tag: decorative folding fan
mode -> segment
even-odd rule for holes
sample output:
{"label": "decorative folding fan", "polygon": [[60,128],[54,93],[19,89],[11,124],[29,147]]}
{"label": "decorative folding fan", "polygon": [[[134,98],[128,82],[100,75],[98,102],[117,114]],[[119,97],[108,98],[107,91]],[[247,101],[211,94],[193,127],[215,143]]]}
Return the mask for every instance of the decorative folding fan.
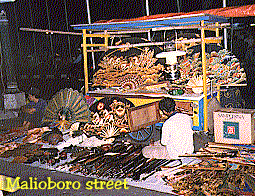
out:
{"label": "decorative folding fan", "polygon": [[77,90],[69,89],[63,89],[54,95],[50,101],[48,103],[47,107],[46,107],[44,116],[43,123],[52,124],[62,130],[69,129],[70,125],[76,122],[81,122],[85,123],[90,122],[90,115],[89,106],[83,94],[79,93]]}
{"label": "decorative folding fan", "polygon": [[127,108],[134,107],[134,104],[130,101],[124,98],[117,97],[113,97],[109,98],[107,97],[95,102],[92,106],[91,104],[90,111],[93,113],[91,123],[88,123],[83,129],[86,134],[90,136],[97,136],[101,138],[109,138],[118,136],[122,132],[128,132],[129,128],[128,129],[127,114]]}

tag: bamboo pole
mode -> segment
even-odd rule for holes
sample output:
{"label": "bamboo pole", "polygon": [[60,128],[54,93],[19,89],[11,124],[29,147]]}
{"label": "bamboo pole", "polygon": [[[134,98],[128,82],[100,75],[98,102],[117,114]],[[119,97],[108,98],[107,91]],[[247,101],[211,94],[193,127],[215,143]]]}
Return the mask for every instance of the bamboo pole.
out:
{"label": "bamboo pole", "polygon": [[104,41],[105,41],[104,46],[106,49],[108,46],[108,37],[110,36],[107,35],[107,31],[105,31],[104,38],[105,38]]}
{"label": "bamboo pole", "polygon": [[82,29],[83,35],[83,47],[84,63],[84,80],[85,84],[84,82],[85,87],[84,85],[85,89],[85,94],[87,93],[89,89],[88,84],[88,67],[87,52],[87,42],[86,44],[87,33],[85,29],[83,31]]}
{"label": "bamboo pole", "polygon": [[201,27],[202,25],[201,32],[201,41],[202,55],[202,59],[203,81],[203,88],[204,100],[203,98],[204,104],[204,109],[203,107],[204,113],[204,131],[207,132],[208,130],[208,114],[207,107],[208,103],[207,96],[207,84],[206,79],[207,81],[206,70],[206,59],[205,42],[205,32],[204,21],[201,21]]}
{"label": "bamboo pole", "polygon": [[[216,28],[216,36],[218,39],[219,35],[219,28]],[[216,27],[219,27],[219,22],[216,22],[215,26],[216,24]]]}
{"label": "bamboo pole", "polygon": [[219,102],[220,104],[220,85],[217,85],[217,99]]}
{"label": "bamboo pole", "polygon": [[[219,102],[220,104],[220,85],[217,85],[217,99]],[[216,28],[216,37],[219,38],[219,28]],[[219,24],[217,21],[215,25],[218,26],[219,26]]]}
{"label": "bamboo pole", "polygon": [[76,35],[80,36],[83,34],[81,33],[70,32],[58,31],[43,29],[27,28],[19,28],[19,30],[24,31],[36,32],[50,34],[61,34],[72,35]]}

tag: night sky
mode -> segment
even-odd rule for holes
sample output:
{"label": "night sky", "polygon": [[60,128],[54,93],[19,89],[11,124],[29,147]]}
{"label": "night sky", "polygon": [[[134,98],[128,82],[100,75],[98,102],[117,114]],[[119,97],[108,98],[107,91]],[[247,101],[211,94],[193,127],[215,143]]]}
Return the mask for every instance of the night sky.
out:
{"label": "night sky", "polygon": [[[17,0],[13,3],[9,3],[3,4],[8,16],[10,27],[14,56],[18,63],[23,62],[27,55],[36,55],[34,53],[44,60],[53,54],[57,53],[64,57],[69,56],[68,39],[66,35],[62,36],[56,35],[51,36],[41,33],[35,33],[19,31],[20,26],[21,27],[57,30],[62,31],[74,31],[70,25],[88,23],[86,1],[84,0]],[[132,18],[146,15],[145,0],[90,0],[91,20],[93,22],[100,20],[107,20],[115,18]],[[208,0],[180,0],[180,9],[184,12],[188,12],[197,10],[217,8],[222,7],[222,1]],[[171,0],[150,0],[149,2],[151,15],[166,13],[177,12],[177,1]],[[81,37],[73,36],[69,36],[71,43],[71,52],[72,56],[76,56],[75,51],[81,45]],[[255,0],[228,0],[228,6],[244,5],[253,4]],[[51,47],[50,43],[52,40],[53,50]],[[17,56],[19,60],[17,61]]]}
{"label": "night sky", "polygon": [[[20,27],[29,28],[46,29],[62,31],[74,31],[71,25],[78,24],[88,24],[87,13],[87,9],[86,0],[16,0],[15,2],[9,3],[5,3],[1,5],[6,12],[9,22],[10,39],[12,47],[13,59],[18,79],[21,74],[33,73],[31,74],[49,73],[55,71],[52,66],[52,59],[58,54],[59,61],[58,70],[60,72],[70,69],[83,73],[82,65],[74,68],[69,66],[71,61],[79,55],[77,49],[81,47],[82,40],[81,36],[72,36],[52,34],[51,36],[44,33],[38,33],[19,31]],[[126,18],[133,18],[146,15],[145,0],[89,0],[90,5],[91,19],[92,23],[100,20],[104,20]],[[180,0],[180,11],[185,12],[218,8],[222,7],[222,1],[208,0]],[[177,12],[177,0],[149,0],[150,10],[151,15]],[[255,4],[254,0],[227,0],[227,6],[237,6]],[[70,42],[70,51],[69,49]]]}

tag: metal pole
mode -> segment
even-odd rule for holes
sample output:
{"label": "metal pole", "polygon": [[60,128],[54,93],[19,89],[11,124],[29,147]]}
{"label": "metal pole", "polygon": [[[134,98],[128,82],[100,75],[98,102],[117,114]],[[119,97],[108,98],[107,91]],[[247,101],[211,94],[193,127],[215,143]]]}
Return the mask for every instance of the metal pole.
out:
{"label": "metal pole", "polygon": [[233,18],[231,18],[231,44],[230,48],[231,46],[231,51],[233,51],[233,37],[234,33],[233,28]]}
{"label": "metal pole", "polygon": [[179,14],[180,11],[180,0],[177,0],[177,10]]}
{"label": "metal pole", "polygon": [[[149,0],[146,0],[146,15],[149,16],[150,15],[149,6]],[[148,33],[148,40],[151,41],[151,34],[149,30]]]}
{"label": "metal pole", "polygon": [[[35,38],[36,40],[35,35],[35,33],[33,32],[32,36],[33,34],[33,45],[34,53],[32,55],[32,60],[36,59],[34,60],[36,60],[35,62],[37,63],[37,57],[38,59],[37,54],[36,42]],[[28,5],[30,13],[30,17],[31,27],[34,28],[34,24],[32,11],[31,6],[31,1],[28,1]]]}
{"label": "metal pole", "polygon": [[[50,32],[49,36],[50,40],[51,54],[51,56],[53,60],[53,65],[55,65],[55,69],[59,68],[58,67],[56,63],[55,64],[54,53],[53,42],[52,35]],[[51,29],[51,25],[50,21],[49,10],[47,1],[45,1],[46,5],[46,9],[48,24],[48,28]]]}
{"label": "metal pole", "polygon": [[149,0],[146,0],[146,14],[148,17],[150,13],[149,12]]}
{"label": "metal pole", "polygon": [[[224,48],[227,49],[228,48],[227,43],[227,30],[228,29],[224,28]],[[223,7],[226,7],[227,5],[227,0],[223,0]]]}
{"label": "metal pole", "polygon": [[[91,24],[91,17],[90,13],[89,0],[86,0],[87,8],[88,19],[88,23]],[[92,56],[93,68],[95,71],[95,61],[94,52],[92,52]],[[92,37],[91,36],[90,41],[92,45],[93,43]],[[90,48],[93,50],[93,47]]]}
{"label": "metal pole", "polygon": [[[67,28],[66,28],[69,33],[70,30],[69,29],[68,14],[67,9],[67,5],[66,0],[64,0],[65,13],[66,25]],[[72,61],[71,48],[71,44],[70,37],[68,34],[67,39],[68,37],[68,41],[69,55],[69,61]]]}
{"label": "metal pole", "polygon": [[9,29],[9,24],[7,19],[6,14],[3,10],[0,10],[1,11],[0,16],[0,51],[1,59],[0,68],[2,72],[2,70],[4,66],[6,75],[7,83],[7,88],[5,93],[16,93],[18,90],[17,83],[14,71],[14,66],[12,56],[10,39],[9,34],[10,36]]}
{"label": "metal pole", "polygon": [[17,32],[18,46],[19,54],[18,59],[21,55],[21,51],[20,36],[18,27],[18,23],[17,20],[18,22],[17,17],[17,7],[15,3],[14,5],[15,19],[16,28]]}

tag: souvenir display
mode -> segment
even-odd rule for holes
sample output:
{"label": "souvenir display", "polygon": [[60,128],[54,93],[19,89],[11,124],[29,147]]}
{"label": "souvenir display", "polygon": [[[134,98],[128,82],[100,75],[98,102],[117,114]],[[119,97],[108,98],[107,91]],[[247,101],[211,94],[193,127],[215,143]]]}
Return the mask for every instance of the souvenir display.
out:
{"label": "souvenir display", "polygon": [[72,124],[76,122],[83,122],[85,123],[90,121],[90,115],[89,106],[83,94],[79,93],[77,90],[69,89],[63,89],[54,95],[47,105],[44,116],[43,123],[47,124],[51,124],[51,126],[54,126],[58,128],[63,131],[67,130],[71,125]]}
{"label": "souvenir display", "polygon": [[[181,46],[177,44],[178,49],[182,49],[182,50],[157,53],[157,55],[152,48],[147,47],[141,48],[127,48],[110,52],[104,56],[98,66],[99,70],[94,75],[93,86],[106,88],[113,87],[119,87],[118,90],[122,91],[133,90],[140,91],[144,89],[148,86],[156,85],[161,81],[170,81],[174,85],[187,85],[187,88],[192,89],[192,93],[201,94],[203,89],[201,48],[202,47],[195,42],[192,44],[181,44]],[[206,58],[206,67],[207,75],[213,80],[213,84],[217,85],[236,84],[242,83],[246,81],[246,75],[238,59],[227,50],[215,45],[211,44],[207,45]],[[166,57],[166,62],[160,60]],[[207,82],[209,86],[210,80],[208,77]]]}
{"label": "souvenir display", "polygon": [[[250,51],[252,39],[246,38],[249,43],[247,58],[240,61],[229,51],[220,45],[222,40],[226,41],[226,35],[219,37],[223,32],[231,27],[232,39],[237,35],[232,30],[243,30],[243,26],[232,24],[228,17],[255,16],[254,13],[241,13],[240,10],[247,12],[250,6],[207,10],[202,12],[196,11],[189,13],[169,13],[125,19],[113,19],[106,21],[101,20],[91,24],[80,24],[71,26],[82,33],[71,33],[82,36],[82,48],[73,62],[65,63],[60,66],[58,53],[51,61],[44,61],[50,67],[55,66],[54,70],[47,70],[27,76],[38,87],[49,79],[61,80],[61,85],[52,86],[50,90],[54,92],[54,87],[72,86],[80,91],[65,87],[48,100],[46,108],[39,104],[39,92],[28,92],[29,104],[19,108],[22,113],[15,111],[9,115],[19,118],[17,122],[23,124],[24,128],[5,130],[0,135],[0,160],[2,167],[0,178],[3,182],[0,194],[8,194],[5,189],[10,185],[18,192],[13,194],[30,195],[44,193],[50,195],[139,195],[143,192],[149,195],[222,196],[255,195],[255,147],[252,137],[248,142],[247,134],[240,135],[247,130],[253,138],[254,134],[254,123],[243,121],[248,125],[243,132],[241,124],[233,121],[233,115],[221,114],[231,122],[222,121],[218,124],[214,114],[224,107],[245,107],[240,98],[246,94],[236,88],[229,90],[233,87],[242,87],[246,85],[246,74],[242,64],[252,55]],[[4,91],[13,95],[11,102],[17,105],[21,98],[14,95],[19,91],[15,78],[3,77],[7,79],[7,89],[3,82]],[[70,34],[69,32],[60,32],[48,30],[21,28],[26,31],[41,32],[48,34]],[[66,69],[69,65],[84,70],[84,77],[78,77],[75,70]],[[44,112],[41,124],[32,123],[40,110]],[[217,132],[221,133],[227,140],[218,140]],[[61,78],[56,77],[55,70],[62,70]],[[66,52],[65,48],[59,48],[58,52]],[[3,118],[9,118],[4,109]],[[64,1],[66,9],[71,3]],[[4,100],[2,105],[6,105],[10,100]],[[20,88],[27,88],[26,81]],[[31,60],[41,56],[36,54]],[[24,131],[32,125],[33,129]],[[251,24],[244,24],[250,28]],[[239,120],[245,118],[240,115]],[[72,59],[73,53],[69,51]],[[255,115],[250,120],[254,121]],[[35,105],[32,110],[31,105]]]}
{"label": "souvenir display", "polygon": [[117,136],[122,132],[128,132],[129,128],[128,127],[127,113],[127,109],[134,106],[132,102],[131,102],[126,99],[117,97],[112,97],[114,98],[104,98],[96,102],[90,107],[90,111],[92,112],[92,119],[90,123],[85,124],[83,129],[82,127],[82,130],[88,135],[94,135],[98,136],[102,138],[109,138]]}
{"label": "souvenir display", "polygon": [[[211,53],[206,53],[207,58],[206,59],[206,64],[207,62],[206,69],[207,75],[213,78],[214,84],[219,85],[232,84],[236,84],[241,83],[246,81],[246,75],[238,59],[228,51],[226,49],[222,49],[217,52],[212,50]],[[188,83],[188,86],[201,86],[202,82],[202,67],[201,52],[194,53],[195,49],[193,48],[188,48],[186,58],[180,60],[180,70],[181,76],[179,80],[174,81],[175,84],[181,84]],[[199,88],[196,88],[195,91],[200,92]],[[192,81],[189,83],[190,79]]]}
{"label": "souvenir display", "polygon": [[1,132],[0,137],[0,144],[5,144],[16,140],[23,137],[27,134],[25,130],[21,128],[17,129],[12,129],[4,131]]}
{"label": "souvenir display", "polygon": [[181,157],[194,157],[198,160],[200,160],[199,163],[182,165],[176,169],[172,169],[168,167],[164,167],[165,170],[158,174],[173,188],[173,192],[177,194],[186,195],[223,195],[249,195],[255,191],[255,173],[254,146],[244,145],[232,145],[215,143],[209,142],[205,148],[201,148],[196,154],[188,155],[184,155]]}
{"label": "souvenir display", "polygon": [[[102,178],[113,178],[122,179],[127,177],[136,180],[145,180],[155,169],[166,165],[176,160],[150,159],[143,157],[142,152],[142,146],[119,142],[117,142],[111,145],[103,145],[102,147],[92,148],[88,154],[88,150],[85,150],[85,153],[80,152],[78,156],[76,155],[74,159],[61,165],[57,165],[57,169],[61,171],[68,170],[73,173],[81,173],[84,175],[101,177]],[[142,179],[141,175],[145,175]]]}
{"label": "souvenir display", "polygon": [[[143,48],[128,48],[124,51],[118,50],[112,52],[103,57],[102,61],[98,65],[100,69],[94,74],[93,81],[93,86],[112,87],[120,87],[124,90],[133,90],[147,84],[155,84],[159,81],[160,73],[164,68],[155,57],[155,50],[148,47]],[[118,53],[117,56],[115,56],[115,53]]]}

